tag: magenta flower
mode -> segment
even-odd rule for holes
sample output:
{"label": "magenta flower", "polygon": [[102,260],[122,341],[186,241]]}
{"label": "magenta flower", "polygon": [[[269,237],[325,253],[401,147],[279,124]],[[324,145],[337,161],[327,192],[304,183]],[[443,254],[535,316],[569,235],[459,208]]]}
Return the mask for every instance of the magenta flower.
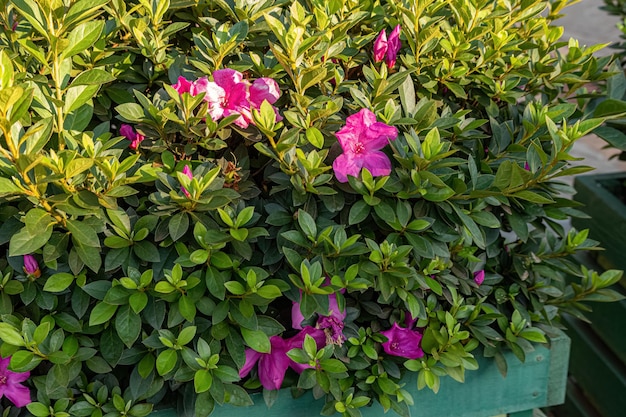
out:
{"label": "magenta flower", "polygon": [[377,121],[374,113],[367,109],[361,109],[359,112],[348,117],[345,126],[335,134],[344,152],[335,159],[332,166],[339,182],[348,182],[348,175],[355,177],[358,176],[362,168],[367,168],[373,176],[386,176],[391,172],[391,163],[387,155],[380,151],[389,141],[397,138],[398,132],[396,128]]}
{"label": "magenta flower", "polygon": [[530,167],[528,163],[529,162],[525,162],[524,167],[525,170],[530,171]]}
{"label": "magenta flower", "polygon": [[[323,330],[326,336],[326,344],[335,344],[341,346],[345,340],[345,336],[343,335],[344,321],[347,315],[346,311],[341,312],[337,301],[337,297],[335,293],[329,295],[329,309],[328,314],[319,316],[315,328]],[[302,323],[305,319],[300,309],[300,303],[294,302],[292,306],[292,327],[295,329],[302,329]]]}
{"label": "magenta flower", "polygon": [[386,354],[412,359],[417,359],[423,357],[424,353],[420,346],[422,335],[419,331],[400,327],[395,322],[390,330],[380,332],[389,340],[381,344]]}
{"label": "magenta flower", "polygon": [[29,276],[34,278],[38,278],[42,275],[38,264],[36,260],[33,255],[28,254],[23,256],[24,268],[24,272]]}
{"label": "magenta flower", "polygon": [[205,100],[209,103],[209,113],[214,120],[236,114],[241,115],[233,123],[242,128],[247,128],[251,120],[250,101],[249,84],[247,80],[243,80],[243,76],[240,72],[230,69],[223,69],[212,72],[215,85],[224,91],[224,95],[217,100],[209,95],[205,96]]}
{"label": "magenta flower", "polygon": [[395,66],[397,55],[401,47],[400,36],[401,26],[397,25],[392,31],[388,38],[385,30],[381,30],[374,43],[373,51],[375,63],[384,60],[388,68],[392,68]]}
{"label": "magenta flower", "polygon": [[[259,109],[264,100],[273,105],[280,97],[281,93],[278,83],[272,78],[263,77],[255,80],[249,88],[250,96],[250,103],[253,108]],[[281,121],[282,119],[276,107],[273,108],[276,115],[276,121]]]}
{"label": "magenta flower", "polygon": [[[193,85],[193,83],[188,80],[184,77],[183,76],[179,76],[176,84],[172,85],[173,88],[180,94],[186,93],[190,93]],[[191,94],[194,95],[196,94]]]}
{"label": "magenta flower", "polygon": [[246,357],[245,364],[239,372],[241,378],[246,377],[258,361],[258,373],[259,379],[263,387],[268,390],[278,390],[281,386],[287,369],[291,367],[295,371],[299,373],[306,369],[311,367],[306,364],[300,364],[290,359],[286,353],[293,349],[297,348],[301,349],[306,335],[309,334],[315,339],[318,349],[324,346],[324,333],[317,329],[307,326],[295,336],[288,339],[284,339],[279,336],[273,336],[270,338],[271,348],[271,353],[261,353],[249,348],[245,351]]}
{"label": "magenta flower", "polygon": [[[193,179],[193,175],[191,170],[189,166],[187,165],[185,165],[182,172],[184,174],[190,179]],[[181,186],[181,190],[186,197],[190,199],[191,195],[187,189],[183,186]]]}
{"label": "magenta flower", "polygon": [[485,278],[485,274],[484,270],[482,270],[474,272],[474,281],[479,287],[483,283]]}
{"label": "magenta flower", "polygon": [[385,58],[388,47],[388,43],[386,31],[383,28],[380,32],[374,43],[373,49],[374,57],[375,62],[380,62]]}
{"label": "magenta flower", "polygon": [[10,400],[16,407],[23,407],[31,402],[30,390],[21,384],[20,383],[25,381],[30,377],[30,372],[19,373],[8,370],[11,357],[5,358],[0,358],[0,397],[4,396]]}
{"label": "magenta flower", "polygon": [[143,135],[134,131],[133,127],[127,124],[122,124],[120,130],[120,134],[126,138],[131,141],[129,148],[135,150],[137,149],[139,145],[145,138]]}
{"label": "magenta flower", "polygon": [[[266,100],[273,105],[280,96],[280,90],[276,81],[270,78],[260,78],[251,83],[243,78],[243,74],[238,71],[226,68],[212,72],[213,82],[206,77],[202,77],[192,83],[183,77],[179,77],[177,83],[171,86],[181,94],[188,93],[194,96],[204,93],[204,99],[208,105],[208,112],[211,118],[215,121],[236,114],[240,116],[232,123],[242,128],[247,128],[252,121],[252,108],[259,109],[261,104]],[[283,118],[278,114],[278,110],[274,107],[278,122]]]}
{"label": "magenta flower", "polygon": [[396,61],[398,52],[399,52],[401,47],[401,43],[399,37],[401,29],[401,25],[397,25],[392,31],[389,36],[387,46],[386,57],[385,61],[389,69],[390,68],[394,68]]}

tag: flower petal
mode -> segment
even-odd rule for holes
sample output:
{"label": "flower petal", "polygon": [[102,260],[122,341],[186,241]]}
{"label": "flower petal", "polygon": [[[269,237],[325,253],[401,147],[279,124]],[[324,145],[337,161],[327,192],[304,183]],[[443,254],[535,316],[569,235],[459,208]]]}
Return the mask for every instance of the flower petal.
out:
{"label": "flower petal", "polygon": [[329,295],[329,312],[328,316],[336,318],[342,321],[346,318],[347,312],[344,310],[342,313],[338,305],[337,296],[335,293],[333,293]]}
{"label": "flower petal", "polygon": [[295,329],[302,329],[302,324],[301,324],[305,319],[305,318],[301,311],[300,307],[300,303],[294,302],[293,303],[291,312],[292,324],[292,328]]}
{"label": "flower petal", "polygon": [[133,141],[136,137],[136,134],[132,126],[127,124],[122,124],[120,128],[120,134],[125,137],[129,140]]}
{"label": "flower petal", "polygon": [[28,388],[18,383],[13,384],[7,384],[4,391],[4,395],[17,407],[23,407],[32,402],[30,392]]}
{"label": "flower petal", "polygon": [[274,336],[270,339],[272,343],[272,352],[269,354],[263,354],[259,361],[258,369],[259,379],[264,388],[270,390],[278,390],[281,386],[286,372],[291,361],[287,355],[284,341],[279,336]]}
{"label": "flower petal", "polygon": [[417,359],[423,357],[424,353],[421,348],[420,344],[422,337],[421,333],[418,331],[399,327],[395,322],[390,330],[379,332],[389,340],[381,344],[386,354],[412,359]]}
{"label": "flower petal", "polygon": [[243,367],[239,371],[239,376],[242,378],[248,375],[254,366],[263,354],[252,349],[248,348],[245,352],[246,359]]}
{"label": "flower petal", "polygon": [[250,102],[255,108],[259,108],[264,100],[267,100],[270,104],[274,104],[279,98],[281,94],[279,86],[275,79],[264,77],[255,80],[250,87],[249,91],[250,95]]}
{"label": "flower petal", "polygon": [[238,84],[242,82],[243,78],[243,74],[238,71],[231,69],[227,68],[225,69],[217,70],[212,73],[213,80],[221,87],[227,91],[231,88]]}
{"label": "flower petal", "polygon": [[390,174],[391,170],[391,163],[387,155],[380,151],[374,151],[366,154],[362,159],[362,168],[367,168],[370,173],[375,177],[382,176],[386,176]]}
{"label": "flower petal", "polygon": [[375,62],[379,62],[383,60],[387,51],[388,47],[388,42],[387,37],[385,29],[381,30],[374,43],[373,50],[374,58]]}
{"label": "flower petal", "polygon": [[192,95],[197,95],[201,93],[205,93],[204,100],[209,103],[213,103],[220,104],[224,101],[226,94],[225,90],[216,83],[209,81],[207,77],[202,77],[195,82],[191,88]]}
{"label": "flower petal", "polygon": [[333,162],[333,169],[336,177],[338,181],[343,183],[348,182],[348,175],[358,177],[361,169],[361,160],[352,157],[345,153],[338,156]]}
{"label": "flower petal", "polygon": [[[184,77],[183,76],[179,76],[176,84],[171,85],[179,94],[188,93],[189,93],[192,86],[192,82],[191,82]],[[193,92],[192,95],[194,95]]]}
{"label": "flower petal", "polygon": [[381,122],[375,122],[366,129],[364,133],[364,137],[362,137],[361,142],[367,151],[375,151],[383,148],[391,141],[395,140],[398,136],[398,132],[397,128]]}
{"label": "flower petal", "polygon": [[386,54],[385,61],[388,67],[391,68],[395,65],[398,53],[401,47],[401,43],[399,38],[401,27],[400,25],[397,25],[390,34],[388,41]]}

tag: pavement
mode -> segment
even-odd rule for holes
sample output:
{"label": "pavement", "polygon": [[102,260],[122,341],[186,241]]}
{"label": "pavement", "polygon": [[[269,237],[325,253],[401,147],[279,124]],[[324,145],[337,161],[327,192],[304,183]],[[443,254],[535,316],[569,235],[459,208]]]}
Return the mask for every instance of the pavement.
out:
{"label": "pavement", "polygon": [[[623,33],[617,26],[620,21],[619,17],[612,15],[600,8],[604,5],[604,0],[582,0],[577,3],[567,7],[562,11],[563,17],[554,22],[564,27],[563,39],[567,41],[571,38],[577,39],[580,46],[589,46],[599,44],[608,44],[608,46],[597,52],[598,56],[613,54],[617,51],[609,46],[624,41],[619,36]],[[572,154],[585,160],[576,163],[596,167],[595,173],[604,173],[620,171],[626,171],[626,162],[612,158],[620,152],[612,148],[606,149],[606,142],[594,135],[590,135],[576,141]]]}

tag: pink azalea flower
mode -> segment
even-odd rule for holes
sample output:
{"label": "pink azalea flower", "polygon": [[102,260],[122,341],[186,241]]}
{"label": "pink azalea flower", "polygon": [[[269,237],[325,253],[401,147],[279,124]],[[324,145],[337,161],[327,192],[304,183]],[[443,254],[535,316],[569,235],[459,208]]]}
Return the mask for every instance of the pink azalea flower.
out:
{"label": "pink azalea flower", "polygon": [[[345,336],[343,334],[344,322],[347,315],[346,311],[341,312],[337,301],[337,297],[335,293],[329,295],[329,310],[327,315],[320,315],[316,324],[316,328],[323,330],[326,336],[326,344],[335,344],[341,346],[345,340]],[[292,306],[292,327],[295,329],[302,329],[302,323],[305,319],[300,309],[300,303],[294,302]]]}
{"label": "pink azalea flower", "polygon": [[190,93],[193,83],[188,80],[184,77],[183,76],[179,76],[176,84],[172,85],[173,88],[180,94],[186,93]]}
{"label": "pink azalea flower", "polygon": [[373,51],[374,57],[375,62],[379,62],[383,60],[386,54],[388,47],[388,43],[386,31],[383,28],[380,32],[374,43]]}
{"label": "pink azalea flower", "polygon": [[417,359],[423,357],[424,353],[420,346],[422,335],[419,331],[399,327],[397,323],[394,323],[391,329],[381,332],[389,341],[382,343],[382,346],[385,352],[390,355],[402,357],[409,359]]}
{"label": "pink azalea flower", "polygon": [[[280,90],[276,81],[270,78],[260,78],[251,83],[243,79],[243,74],[238,71],[226,68],[212,72],[213,82],[206,77],[202,77],[192,83],[183,77],[179,77],[177,83],[171,86],[181,94],[188,93],[194,96],[204,93],[204,99],[208,105],[208,112],[213,121],[236,114],[240,116],[233,123],[242,128],[247,128],[252,121],[252,108],[259,109],[263,101],[267,100],[270,104],[274,104],[280,96]],[[283,120],[274,106],[277,121]]]}
{"label": "pink azalea flower", "polygon": [[385,30],[381,30],[374,43],[373,51],[375,63],[384,60],[388,68],[391,68],[395,66],[397,55],[401,47],[401,43],[399,37],[401,29],[401,25],[397,25],[392,31],[388,38]]}
{"label": "pink azalea flower", "polygon": [[385,61],[388,67],[389,68],[393,68],[395,65],[398,53],[401,47],[401,43],[399,37],[401,29],[401,25],[397,25],[392,31],[389,36],[387,46],[386,57]]}
{"label": "pink azalea flower", "polygon": [[[264,100],[273,105],[280,97],[281,93],[278,83],[272,78],[263,77],[255,80],[249,88],[250,96],[250,103],[253,108],[259,109]],[[276,121],[281,121],[282,119],[275,106],[274,111],[276,115]]]}
{"label": "pink azalea flower", "polygon": [[122,124],[120,130],[120,134],[126,138],[131,141],[129,148],[135,150],[137,149],[139,145],[145,138],[143,135],[134,131],[133,127],[127,124]]}
{"label": "pink azalea flower", "polygon": [[243,80],[243,76],[240,72],[230,69],[223,69],[212,72],[212,74],[215,84],[224,90],[225,94],[221,100],[211,102],[205,95],[205,100],[209,101],[209,107],[214,109],[211,117],[215,120],[235,114],[241,115],[233,123],[242,128],[247,128],[251,120],[249,84],[246,80]]}
{"label": "pink azalea flower", "polygon": [[31,401],[30,390],[21,384],[29,378],[30,372],[19,373],[8,370],[8,368],[10,361],[10,357],[7,358],[0,358],[0,397],[4,396],[10,400],[16,407],[23,407],[32,402]]}
{"label": "pink azalea flower", "polygon": [[362,168],[367,168],[373,176],[386,176],[391,172],[391,163],[387,155],[380,151],[389,141],[397,138],[398,132],[396,128],[377,121],[374,113],[367,109],[362,109],[357,113],[348,117],[345,126],[335,134],[344,152],[335,159],[332,166],[339,182],[348,182],[348,175],[357,177]]}
{"label": "pink azalea flower", "polygon": [[484,270],[482,270],[474,272],[474,281],[479,287],[483,283],[485,278],[485,274]]}
{"label": "pink azalea flower", "polygon": [[305,337],[308,334],[314,338],[319,349],[324,346],[324,336],[323,332],[317,329],[307,326],[295,336],[288,339],[284,339],[279,336],[273,336],[270,338],[271,348],[271,353],[261,353],[249,348],[245,351],[246,357],[245,364],[239,372],[241,378],[246,377],[258,361],[258,373],[259,379],[263,387],[268,390],[278,390],[281,386],[288,368],[292,368],[296,372],[300,373],[304,370],[311,367],[306,364],[300,364],[292,360],[287,356],[287,352],[296,348],[302,348]]}
{"label": "pink azalea flower", "polygon": [[[184,174],[190,179],[194,178],[193,177],[192,171],[188,165],[185,165],[182,172]],[[186,197],[190,199],[191,195],[187,189],[183,186],[181,186],[181,190]]]}
{"label": "pink azalea flower", "polygon": [[24,272],[28,275],[34,278],[38,278],[42,275],[38,264],[36,260],[33,255],[28,254],[23,256],[24,266]]}
{"label": "pink azalea flower", "polygon": [[194,96],[203,93],[205,94],[204,99],[208,105],[208,112],[210,116],[214,121],[218,120],[224,116],[224,110],[222,106],[226,99],[226,91],[215,82],[209,81],[207,77],[202,77],[195,81],[190,88],[190,93]]}

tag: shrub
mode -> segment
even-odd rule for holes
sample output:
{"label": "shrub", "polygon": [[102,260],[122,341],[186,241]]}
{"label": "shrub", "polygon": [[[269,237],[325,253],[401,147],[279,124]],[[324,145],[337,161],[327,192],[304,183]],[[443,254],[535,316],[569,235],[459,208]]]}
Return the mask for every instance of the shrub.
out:
{"label": "shrub", "polygon": [[31,372],[27,383],[36,393],[27,410],[35,416],[145,416],[156,406],[179,405],[180,415],[208,415],[219,403],[248,404],[250,392],[263,389],[270,404],[280,386],[311,390],[326,401],[325,414],[355,415],[374,400],[403,415],[414,397],[397,382],[405,371],[419,372],[418,388],[438,389],[444,375],[462,381],[466,370],[476,369],[475,353],[502,359],[502,349],[510,349],[520,358],[560,327],[560,311],[582,316],[585,300],[608,301],[618,298],[608,287],[622,276],[617,270],[598,274],[579,266],[568,255],[596,247],[584,231],[566,230],[561,221],[581,214],[564,194],[571,190],[560,178],[591,169],[569,166],[571,145],[616,112],[611,103],[598,104],[600,94],[583,89],[589,82],[604,83],[610,58],[595,58],[591,49],[559,41],[563,29],[553,24],[565,3],[538,0],[488,1],[243,1],[15,0],[3,3],[0,96],[0,244],[8,255],[2,260],[0,354],[15,372]]}

